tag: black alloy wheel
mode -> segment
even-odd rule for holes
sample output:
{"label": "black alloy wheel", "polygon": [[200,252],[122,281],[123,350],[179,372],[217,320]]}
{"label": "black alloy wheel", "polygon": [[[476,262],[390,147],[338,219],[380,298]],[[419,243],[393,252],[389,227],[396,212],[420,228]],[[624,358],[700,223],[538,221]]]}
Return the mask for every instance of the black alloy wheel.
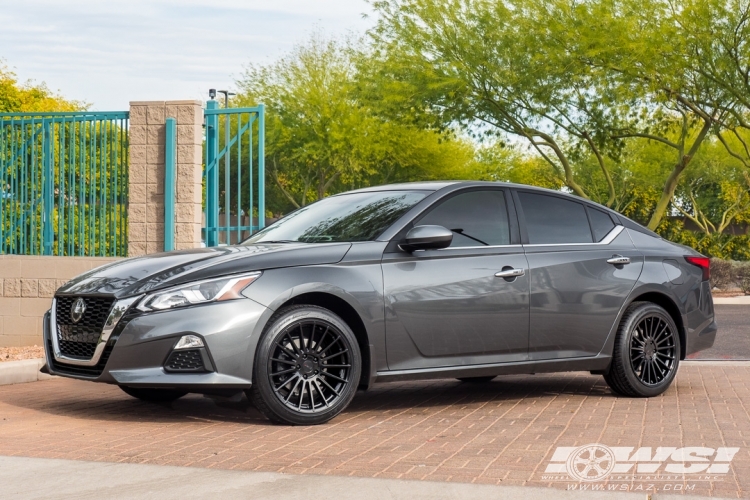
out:
{"label": "black alloy wheel", "polygon": [[274,422],[297,425],[308,425],[326,422],[342,411],[352,399],[359,383],[361,367],[359,349],[354,334],[346,323],[331,311],[315,306],[293,306],[282,311],[272,318],[257,351],[253,388],[249,391],[250,398],[259,410]]}
{"label": "black alloy wheel", "polygon": [[615,343],[612,362],[608,371],[603,377],[612,390],[618,394],[633,397],[649,397],[661,394],[668,388],[676,375],[680,359],[680,338],[675,322],[666,310],[656,304],[648,302],[635,302],[627,308],[620,323]]}
{"label": "black alloy wheel", "polygon": [[654,386],[659,384],[673,371],[677,355],[675,351],[675,332],[670,328],[668,323],[659,315],[651,314],[640,320],[631,336],[630,345],[630,356],[631,368],[641,382],[648,386]]}

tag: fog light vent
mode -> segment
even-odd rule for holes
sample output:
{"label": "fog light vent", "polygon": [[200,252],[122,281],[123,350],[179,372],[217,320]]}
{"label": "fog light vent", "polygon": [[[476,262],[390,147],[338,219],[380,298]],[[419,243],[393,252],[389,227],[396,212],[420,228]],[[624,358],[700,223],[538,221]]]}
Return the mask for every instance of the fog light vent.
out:
{"label": "fog light vent", "polygon": [[165,370],[172,372],[203,372],[207,371],[204,364],[202,356],[199,350],[195,349],[196,350],[177,350],[172,352],[165,364]]}

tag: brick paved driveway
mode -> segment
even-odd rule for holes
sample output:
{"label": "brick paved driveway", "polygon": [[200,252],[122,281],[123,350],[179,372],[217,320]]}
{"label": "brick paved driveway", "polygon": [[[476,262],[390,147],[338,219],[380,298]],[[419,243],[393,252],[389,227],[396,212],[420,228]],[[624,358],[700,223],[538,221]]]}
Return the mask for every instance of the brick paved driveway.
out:
{"label": "brick paved driveway", "polygon": [[544,481],[542,475],[556,447],[600,443],[610,446],[673,446],[741,447],[727,475],[720,481],[673,480],[669,483],[695,484],[691,493],[729,497],[750,497],[750,366],[703,364],[682,365],[675,385],[661,397],[650,399],[614,398],[599,377],[581,373],[501,377],[485,385],[463,384],[449,380],[378,385],[371,392],[358,394],[349,410],[327,425],[308,428],[271,426],[247,403],[219,404],[198,396],[189,396],[167,406],[149,405],[130,398],[115,387],[62,379],[0,387],[0,455],[9,455],[271,471],[307,474],[328,474],[501,484],[567,487],[572,483]]}

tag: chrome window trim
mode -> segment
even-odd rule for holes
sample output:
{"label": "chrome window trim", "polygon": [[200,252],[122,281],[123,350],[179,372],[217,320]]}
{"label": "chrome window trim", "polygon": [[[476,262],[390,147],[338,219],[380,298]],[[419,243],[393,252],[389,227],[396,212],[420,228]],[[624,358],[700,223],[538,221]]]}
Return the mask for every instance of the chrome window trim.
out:
{"label": "chrome window trim", "polygon": [[549,247],[572,246],[604,246],[608,245],[624,230],[624,226],[620,225],[616,225],[600,242],[576,243],[563,243],[531,244],[525,244],[524,247]]}
{"label": "chrome window trim", "polygon": [[[475,249],[483,249],[506,248],[522,248],[523,245],[519,244],[511,244],[507,245],[483,245],[469,246],[449,247],[432,250],[430,251],[447,251],[452,250]],[[412,253],[428,251],[424,249],[419,249]]]}
{"label": "chrome window trim", "polygon": [[85,360],[69,357],[62,354],[60,350],[58,338],[58,332],[56,322],[56,298],[53,298],[50,314],[50,326],[49,330],[53,348],[53,355],[55,360],[65,364],[81,366],[93,366],[97,365],[102,355],[108,341],[117,325],[122,317],[132,304],[142,297],[138,296],[116,301],[111,308],[99,338],[94,354],[90,360]]}

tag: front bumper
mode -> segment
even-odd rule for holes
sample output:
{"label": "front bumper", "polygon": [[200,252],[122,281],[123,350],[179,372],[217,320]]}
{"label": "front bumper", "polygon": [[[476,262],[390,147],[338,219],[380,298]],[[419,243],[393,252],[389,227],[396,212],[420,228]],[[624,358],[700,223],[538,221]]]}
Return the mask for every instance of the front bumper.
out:
{"label": "front bumper", "polygon": [[[44,342],[46,354],[47,368],[50,374],[85,380],[136,387],[177,388],[191,392],[210,392],[215,389],[245,389],[251,386],[255,349],[263,327],[272,314],[271,310],[251,299],[238,299],[179,309],[137,315],[129,319],[114,338],[113,344],[103,357],[98,370],[83,370],[55,359],[51,348],[51,336],[55,331],[48,312],[44,318]],[[177,341],[184,335],[196,335],[203,338],[213,371],[202,373],[169,373],[163,368]]]}

